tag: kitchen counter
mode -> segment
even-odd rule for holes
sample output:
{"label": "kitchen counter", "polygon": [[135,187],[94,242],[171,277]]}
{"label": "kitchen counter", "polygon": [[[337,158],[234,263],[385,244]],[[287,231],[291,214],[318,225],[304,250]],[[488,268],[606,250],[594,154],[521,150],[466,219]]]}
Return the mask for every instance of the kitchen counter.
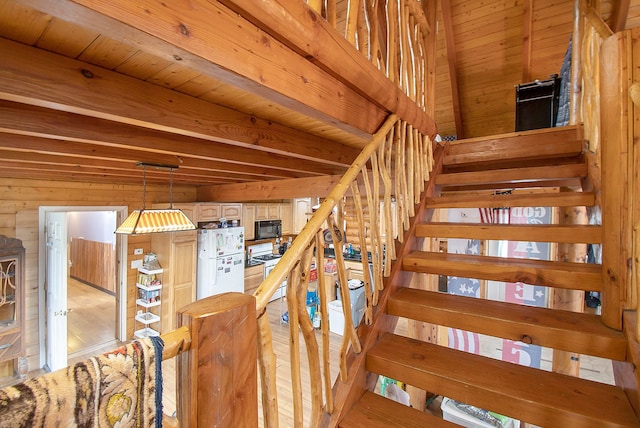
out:
{"label": "kitchen counter", "polygon": [[[345,261],[351,261],[362,262],[362,254],[359,252],[354,252],[353,254],[343,253],[343,257]],[[335,259],[335,250],[331,248],[324,248],[324,254],[325,258]],[[371,262],[371,254],[372,253],[368,252],[368,261]]]}
{"label": "kitchen counter", "polygon": [[256,266],[263,265],[264,263],[263,261],[255,260],[251,261],[247,260],[245,262],[245,269],[250,268]]}

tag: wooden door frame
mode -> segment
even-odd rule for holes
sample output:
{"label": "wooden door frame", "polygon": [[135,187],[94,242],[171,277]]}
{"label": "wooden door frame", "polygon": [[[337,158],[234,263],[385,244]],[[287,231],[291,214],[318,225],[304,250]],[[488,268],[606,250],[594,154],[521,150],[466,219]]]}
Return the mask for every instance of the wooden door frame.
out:
{"label": "wooden door frame", "polygon": [[[38,248],[38,307],[39,363],[40,368],[46,363],[46,349],[45,342],[47,333],[46,328],[46,294],[44,286],[46,277],[45,263],[46,257],[46,238],[45,231],[46,213],[52,212],[111,211],[116,211],[116,224],[120,224],[128,216],[128,206],[40,206],[38,220],[38,235],[39,239]],[[126,283],[127,275],[127,249],[128,241],[126,235],[116,235],[116,303],[117,307],[116,326],[116,340],[126,341],[127,291]]]}

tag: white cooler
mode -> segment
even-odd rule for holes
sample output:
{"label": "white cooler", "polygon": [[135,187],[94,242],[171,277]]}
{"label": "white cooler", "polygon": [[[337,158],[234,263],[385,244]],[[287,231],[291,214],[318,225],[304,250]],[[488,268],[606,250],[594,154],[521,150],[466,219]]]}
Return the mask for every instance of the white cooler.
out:
{"label": "white cooler", "polygon": [[[484,421],[462,410],[457,408],[452,400],[446,397],[444,397],[441,404],[441,409],[443,413],[443,419],[468,428],[495,428],[495,425]],[[507,422],[503,424],[504,428],[520,428],[520,421],[511,418],[507,418]]]}

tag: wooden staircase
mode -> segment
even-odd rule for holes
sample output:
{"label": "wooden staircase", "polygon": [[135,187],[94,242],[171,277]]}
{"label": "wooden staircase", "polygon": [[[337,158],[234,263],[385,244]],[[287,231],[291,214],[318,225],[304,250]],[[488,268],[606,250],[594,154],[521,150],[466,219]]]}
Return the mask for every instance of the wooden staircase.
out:
{"label": "wooden staircase", "polygon": [[[468,353],[386,332],[366,353],[366,372],[392,378],[433,393],[543,427],[615,427],[640,426],[638,418],[622,388]],[[540,130],[465,141],[450,146],[443,160],[442,172],[435,176],[436,195],[425,199],[427,210],[447,208],[561,207],[593,206],[595,195],[581,190],[588,181],[588,167],[582,152],[581,127],[566,127],[553,130]],[[598,315],[527,306],[403,287],[390,287],[392,294],[384,301],[389,315],[575,353],[622,361],[627,358],[627,341],[624,334],[603,325]],[[440,275],[540,285],[570,290],[601,291],[602,273],[600,265],[417,251],[409,251],[396,262],[402,268],[387,283],[406,281],[407,275]],[[515,225],[432,222],[414,225],[410,239],[431,238],[456,238],[567,243],[601,243],[600,226],[574,225]],[[441,419],[366,392],[340,423],[341,427],[380,426],[452,426]],[[575,192],[558,192],[557,187],[570,187]]]}

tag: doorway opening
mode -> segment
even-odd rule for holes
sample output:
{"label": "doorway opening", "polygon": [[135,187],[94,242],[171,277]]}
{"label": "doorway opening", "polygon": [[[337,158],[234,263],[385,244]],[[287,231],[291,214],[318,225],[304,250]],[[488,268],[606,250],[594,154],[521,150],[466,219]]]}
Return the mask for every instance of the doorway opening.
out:
{"label": "doorway opening", "polygon": [[40,291],[39,295],[40,311],[40,366],[53,371],[90,355],[115,347],[118,341],[125,341],[126,287],[121,287],[122,278],[126,278],[126,249],[126,238],[120,238],[114,233],[116,226],[127,214],[127,207],[41,207],[40,212]]}

